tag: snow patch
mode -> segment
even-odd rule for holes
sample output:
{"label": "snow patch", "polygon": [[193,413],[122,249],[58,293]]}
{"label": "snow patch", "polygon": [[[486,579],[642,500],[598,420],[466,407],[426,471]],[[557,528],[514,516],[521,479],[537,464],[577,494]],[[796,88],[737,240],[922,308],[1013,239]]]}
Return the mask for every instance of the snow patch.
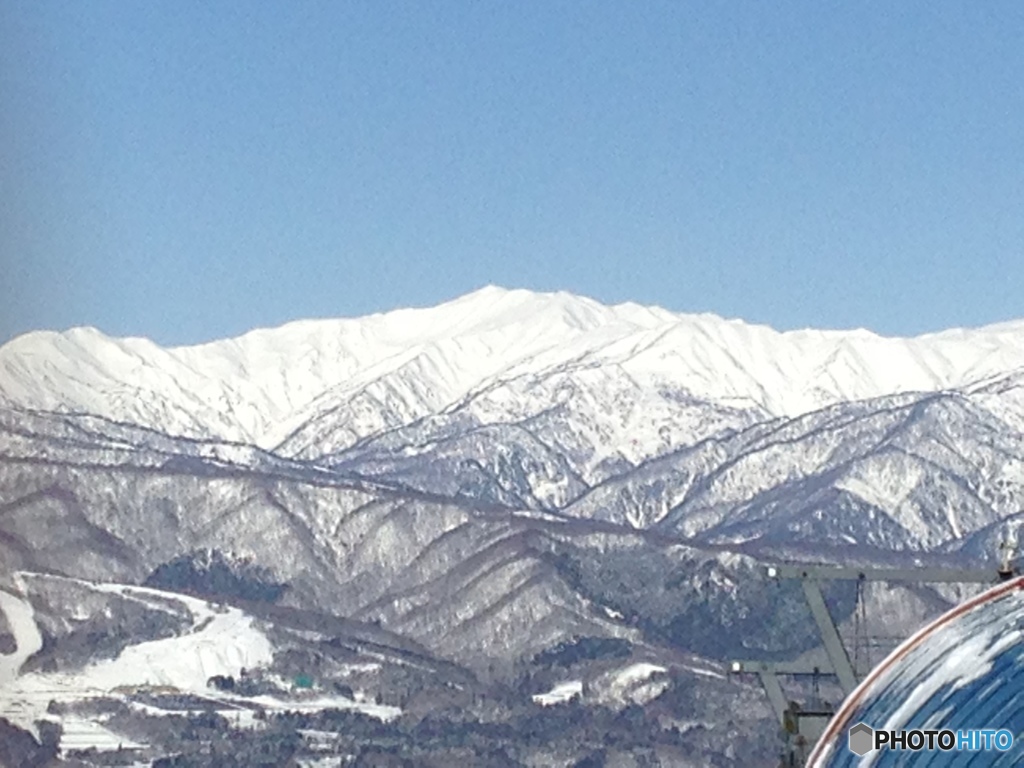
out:
{"label": "snow patch", "polygon": [[531,700],[542,706],[550,706],[564,703],[569,701],[576,696],[582,696],[583,690],[583,683],[579,680],[574,680],[563,682],[558,684],[546,693],[534,695]]}
{"label": "snow patch", "polygon": [[60,744],[61,751],[66,754],[73,750],[82,750],[95,749],[101,752],[122,749],[142,749],[146,746],[111,731],[95,720],[88,719],[75,715],[67,715],[61,718],[62,734]]}
{"label": "snow patch", "polygon": [[7,689],[17,677],[21,667],[27,659],[42,648],[43,640],[35,621],[33,607],[27,600],[4,590],[0,590],[0,609],[6,618],[16,645],[12,654],[0,654],[0,691]]}

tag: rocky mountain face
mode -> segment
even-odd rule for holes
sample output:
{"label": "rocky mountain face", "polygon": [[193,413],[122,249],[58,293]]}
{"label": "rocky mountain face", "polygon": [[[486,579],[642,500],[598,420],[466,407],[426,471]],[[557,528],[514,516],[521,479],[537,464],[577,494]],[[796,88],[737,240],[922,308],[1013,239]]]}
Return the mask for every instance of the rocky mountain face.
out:
{"label": "rocky mountain face", "polygon": [[[734,321],[629,305],[607,307],[579,297],[488,288],[445,305],[351,320],[307,321],[189,348],[164,349],[143,339],[111,339],[92,329],[28,334],[0,347],[0,587],[15,595],[28,574],[47,574],[95,583],[137,584],[249,603],[352,622],[394,653],[416,654],[456,678],[512,686],[527,701],[566,681],[539,660],[583,637],[626,643],[629,659],[577,659],[562,675],[605,682],[585,687],[583,700],[607,702],[619,669],[669,669],[675,684],[653,685],[643,707],[683,733],[715,711],[720,730],[689,745],[725,765],[754,765],[771,755],[773,732],[765,710],[747,724],[724,714],[729,696],[756,696],[756,686],[720,675],[729,658],[795,658],[818,644],[798,586],[764,582],[761,563],[787,559],[889,564],[991,565],[1005,536],[1024,518],[1024,323],[890,340],[865,332],[779,332]],[[876,587],[865,596],[877,630],[906,631],[960,595],[923,586]],[[828,593],[838,617],[852,624],[856,594],[840,582]],[[74,617],[48,618],[51,644],[76,631]],[[752,736],[744,756],[727,735],[744,730]],[[31,601],[41,617],[49,605],[37,594]]]}

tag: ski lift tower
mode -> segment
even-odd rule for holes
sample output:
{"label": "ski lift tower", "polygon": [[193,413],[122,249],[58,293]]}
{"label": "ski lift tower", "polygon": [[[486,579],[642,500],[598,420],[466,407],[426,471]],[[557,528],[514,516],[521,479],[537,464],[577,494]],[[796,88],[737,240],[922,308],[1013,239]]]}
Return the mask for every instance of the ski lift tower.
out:
{"label": "ski lift tower", "polygon": [[816,706],[806,708],[788,698],[779,678],[825,678],[837,681],[843,697],[849,696],[862,680],[864,673],[855,667],[824,599],[821,583],[834,580],[914,583],[993,584],[1013,578],[1018,574],[1013,562],[1016,549],[1015,537],[1008,537],[1001,546],[1002,554],[997,571],[985,570],[926,568],[897,569],[844,567],[828,565],[780,564],[766,566],[765,575],[770,580],[799,580],[821,638],[828,663],[815,665],[796,662],[731,661],[730,672],[736,674],[757,674],[781,727],[785,741],[781,766],[792,768],[803,765],[835,713],[836,705],[818,702]]}

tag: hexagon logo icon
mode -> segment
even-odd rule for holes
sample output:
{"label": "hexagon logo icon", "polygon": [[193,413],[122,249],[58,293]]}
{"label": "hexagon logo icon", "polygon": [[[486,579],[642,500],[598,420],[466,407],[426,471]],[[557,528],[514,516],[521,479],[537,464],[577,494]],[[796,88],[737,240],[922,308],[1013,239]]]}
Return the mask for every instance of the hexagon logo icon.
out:
{"label": "hexagon logo icon", "polygon": [[858,756],[863,756],[873,749],[874,740],[873,735],[873,728],[862,722],[853,726],[849,731],[849,749]]}

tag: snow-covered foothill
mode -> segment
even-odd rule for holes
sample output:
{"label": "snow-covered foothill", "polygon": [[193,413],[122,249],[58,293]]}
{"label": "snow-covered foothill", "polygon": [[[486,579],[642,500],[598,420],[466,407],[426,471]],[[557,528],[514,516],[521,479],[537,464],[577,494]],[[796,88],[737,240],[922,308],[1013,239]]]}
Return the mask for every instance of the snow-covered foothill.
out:
{"label": "snow-covered foothill", "polygon": [[[273,661],[273,647],[253,618],[237,608],[216,605],[199,599],[130,585],[92,584],[72,579],[79,586],[86,584],[93,590],[146,600],[165,601],[169,598],[185,604],[193,616],[191,630],[177,636],[128,645],[115,658],[95,661],[78,670],[63,672],[29,672],[8,679],[0,690],[0,713],[22,727],[33,729],[35,721],[42,718],[50,701],[71,701],[112,694],[118,689],[162,687],[179,691],[207,695],[209,678],[216,675],[237,676],[242,669],[256,669]],[[30,628],[21,622],[21,636],[31,639],[38,628]],[[22,579],[32,578],[32,574],[19,574]]]}

